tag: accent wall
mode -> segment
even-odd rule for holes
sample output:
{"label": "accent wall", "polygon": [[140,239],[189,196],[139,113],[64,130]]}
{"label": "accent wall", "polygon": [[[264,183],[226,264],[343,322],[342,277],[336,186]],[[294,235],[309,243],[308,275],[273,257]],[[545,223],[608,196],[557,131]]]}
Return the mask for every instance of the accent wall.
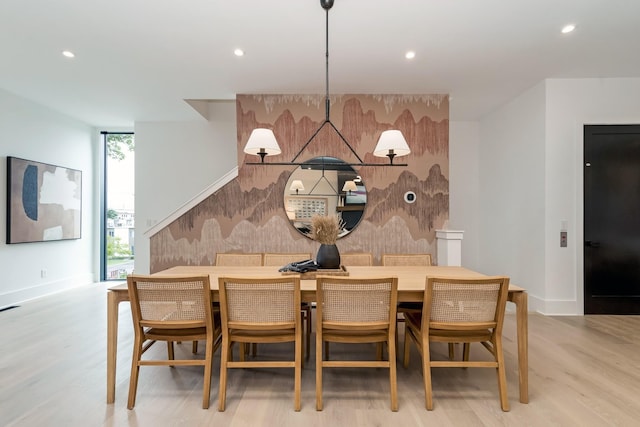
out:
{"label": "accent wall", "polygon": [[[218,252],[316,252],[319,244],[300,234],[290,223],[284,207],[285,188],[289,176],[297,167],[288,165],[270,166],[246,164],[259,161],[257,156],[245,155],[243,149],[254,127],[272,128],[283,152],[277,157],[267,157],[266,162],[291,162],[299,151],[298,163],[319,156],[332,156],[353,164],[360,162],[331,126],[326,126],[299,152],[326,119],[324,95],[238,95],[236,99],[238,174],[236,178],[150,238],[150,271],[155,272],[177,265],[212,265]],[[353,166],[367,187],[367,203],[362,221],[354,231],[339,240],[337,244],[341,252],[371,251],[378,263],[382,253],[405,252],[427,252],[435,255],[435,230],[446,226],[449,216],[449,105],[447,95],[337,95],[330,98],[330,119],[364,163],[387,163],[389,159],[374,157],[372,153],[381,132],[388,129],[398,129],[402,131],[412,151],[408,156],[396,158],[395,163],[407,163],[407,167]],[[405,202],[404,195],[408,190],[416,193],[416,201],[410,204]]]}

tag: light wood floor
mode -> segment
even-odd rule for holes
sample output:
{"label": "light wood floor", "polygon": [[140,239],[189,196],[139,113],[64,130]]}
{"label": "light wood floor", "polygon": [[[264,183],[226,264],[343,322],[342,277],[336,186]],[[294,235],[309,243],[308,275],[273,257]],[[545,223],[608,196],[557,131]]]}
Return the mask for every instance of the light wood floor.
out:
{"label": "light wood floor", "polygon": [[[302,412],[293,411],[293,376],[291,370],[233,370],[229,377],[226,413],[217,412],[219,352],[214,367],[211,407],[207,410],[201,409],[202,369],[195,367],[142,367],[135,410],[126,410],[126,402],[132,343],[131,320],[128,303],[121,303],[116,404],[106,405],[106,285],[95,285],[39,299],[0,313],[0,426],[301,426],[521,426],[640,426],[640,316],[547,317],[532,313],[529,319],[530,403],[526,405],[518,402],[514,314],[508,314],[505,327],[507,373],[511,411],[505,414],[500,410],[495,372],[490,369],[437,369],[433,373],[434,411],[426,412],[418,355],[413,348],[411,366],[406,370],[398,363],[399,413],[390,412],[387,370],[328,369],[324,376],[324,412],[315,411],[315,376],[313,359],[306,365],[303,373]],[[263,344],[258,351],[265,356],[291,349],[285,344],[272,349]],[[332,345],[332,356],[340,357],[344,347]],[[446,357],[446,346],[435,348],[434,355]],[[374,354],[373,347],[364,346],[357,349],[363,354]],[[166,347],[158,344],[155,351],[165,355]],[[190,344],[185,342],[179,351],[190,352]]]}

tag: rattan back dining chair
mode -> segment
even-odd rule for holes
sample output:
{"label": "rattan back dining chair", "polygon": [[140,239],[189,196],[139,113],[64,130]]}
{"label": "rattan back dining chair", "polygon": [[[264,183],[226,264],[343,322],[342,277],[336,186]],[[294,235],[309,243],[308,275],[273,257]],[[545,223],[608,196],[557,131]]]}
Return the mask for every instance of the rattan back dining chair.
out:
{"label": "rattan back dining chair", "polygon": [[[298,276],[282,276],[284,277],[262,278],[219,277],[219,290],[222,328],[222,342],[219,396],[219,411],[224,411],[226,403],[227,370],[231,368],[294,368],[294,410],[299,411],[301,407],[302,336],[300,304],[300,281]],[[286,360],[245,360],[243,351],[239,352],[240,361],[233,361],[232,350],[233,343],[282,343],[285,342],[294,342],[294,351],[292,357]]]}
{"label": "rattan back dining chair", "polygon": [[382,265],[387,266],[432,266],[432,259],[431,254],[423,253],[416,253],[412,254],[382,254]]}
{"label": "rattan back dining chair", "polygon": [[[411,254],[382,254],[382,266],[432,266],[432,259],[431,254],[423,253],[415,253]],[[419,313],[422,309],[422,303],[418,302],[403,302],[398,304],[397,317],[397,323],[403,323],[407,313]],[[453,359],[455,354],[455,348],[453,342],[448,346],[450,359]]]}
{"label": "rattan back dining chair", "polygon": [[268,252],[263,254],[264,264],[266,266],[283,266],[292,262],[301,261],[311,259],[312,256],[311,253],[306,252],[292,253],[278,253]]}
{"label": "rattan back dining chair", "polygon": [[372,254],[367,252],[359,253],[340,253],[340,263],[345,266],[373,266],[373,259]]}
{"label": "rattan back dining chair", "polygon": [[[375,278],[349,278],[342,276],[317,276],[316,301],[316,410],[323,410],[322,387],[323,369],[339,367],[388,368],[389,372],[391,407],[392,411],[398,411],[396,366],[395,321],[397,302],[397,277]],[[323,356],[323,342],[352,343],[386,343],[388,350],[388,360],[326,360]]]}
{"label": "rattan back dining chair", "polygon": [[[307,260],[312,258],[312,254],[307,252],[289,253],[282,253],[268,252],[263,254],[263,261],[265,266],[283,266],[290,263],[300,261]],[[305,302],[301,302],[302,320],[305,332],[305,354],[308,359],[310,353],[310,344],[312,328],[312,309],[311,304]],[[253,352],[255,355],[256,351],[254,346]]]}
{"label": "rattan back dining chair", "polygon": [[[425,393],[425,405],[428,411],[433,409],[433,400],[431,376],[431,368],[444,367],[479,367],[496,369],[501,407],[503,411],[509,411],[502,341],[502,331],[509,284],[509,277],[496,276],[477,279],[467,279],[447,277],[429,277],[426,281],[424,296],[424,305],[422,313],[408,313],[406,320],[406,330],[403,364],[405,368],[409,365],[410,341],[415,342],[421,355]],[[430,354],[430,342],[464,342],[463,360],[459,361],[454,360],[438,361],[432,360]],[[490,361],[469,361],[469,345],[474,342],[480,342],[494,358]]]}
{"label": "rattan back dining chair", "polygon": [[215,266],[263,266],[262,256],[263,257],[262,253],[217,253]]}
{"label": "rattan back dining chair", "polygon": [[[128,402],[127,408],[132,409],[135,405],[140,366],[157,365],[173,366],[190,365],[199,365],[204,367],[203,388],[203,409],[209,407],[213,355],[221,341],[221,332],[219,320],[213,314],[209,276],[183,277],[165,277],[138,275],[129,275],[127,279],[134,328],[134,342]],[[173,342],[188,341],[204,340],[206,344],[204,359],[175,359]],[[168,346],[168,360],[143,359],[143,354],[157,341],[166,341]]]}

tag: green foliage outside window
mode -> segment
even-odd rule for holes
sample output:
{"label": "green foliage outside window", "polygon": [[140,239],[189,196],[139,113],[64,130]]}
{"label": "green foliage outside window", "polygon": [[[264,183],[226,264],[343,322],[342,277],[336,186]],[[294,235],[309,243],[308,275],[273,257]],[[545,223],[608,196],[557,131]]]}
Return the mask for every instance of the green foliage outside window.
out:
{"label": "green foliage outside window", "polygon": [[129,152],[134,152],[134,134],[108,134],[106,139],[107,147],[107,155],[111,158],[115,160],[123,160],[126,156],[125,149]]}
{"label": "green foliage outside window", "polygon": [[128,245],[122,243],[120,237],[107,236],[107,258],[123,258],[131,256],[131,252]]}

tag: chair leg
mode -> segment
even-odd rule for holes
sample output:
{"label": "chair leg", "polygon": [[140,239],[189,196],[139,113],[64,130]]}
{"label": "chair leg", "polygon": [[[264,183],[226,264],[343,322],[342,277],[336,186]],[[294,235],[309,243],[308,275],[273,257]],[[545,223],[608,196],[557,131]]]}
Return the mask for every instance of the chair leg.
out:
{"label": "chair leg", "polygon": [[198,341],[196,340],[197,341],[193,341],[192,346],[192,353],[195,354],[197,353],[198,349]]}
{"label": "chair leg", "polygon": [[240,343],[239,344],[239,360],[241,361],[245,361],[245,357],[247,353],[247,343],[242,342]]}
{"label": "chair leg", "polygon": [[294,411],[301,411],[301,381],[302,365],[304,357],[302,353],[303,350],[302,345],[302,332],[299,327],[296,331],[295,349],[295,353],[294,357],[295,359],[294,374]]}
{"label": "chair leg", "polygon": [[467,361],[469,360],[470,350],[470,343],[464,343],[463,346],[463,361]]}
{"label": "chair leg", "polygon": [[[405,322],[404,317],[400,318],[400,313],[397,313],[396,316],[395,341],[396,347],[397,350],[399,347],[399,327],[400,323],[404,323]],[[406,338],[406,324],[405,326],[405,340]]]}
{"label": "chair leg", "polygon": [[[169,341],[167,341],[167,345],[168,357],[169,360],[173,360],[175,359],[174,354],[174,349],[173,342]],[[169,365],[170,367],[174,367],[174,365]]]}
{"label": "chair leg", "polygon": [[393,336],[389,336],[387,343],[388,345],[388,349],[390,376],[390,383],[391,405],[391,409],[394,413],[398,411],[397,383],[396,360],[396,354],[395,339],[396,335],[394,332]]}
{"label": "chair leg", "polygon": [[501,406],[503,411],[508,412],[510,409],[508,398],[507,389],[506,376],[504,364],[504,358],[501,337],[498,336],[494,343],[496,360],[498,364],[497,371],[498,383]]}
{"label": "chair leg", "polygon": [[454,360],[455,356],[455,350],[454,343],[448,343],[449,360]]}
{"label": "chair leg", "polygon": [[403,366],[405,369],[408,368],[409,364],[410,354],[410,341],[412,340],[412,336],[409,330],[405,324],[404,348],[403,351]]}
{"label": "chair leg", "polygon": [[[205,352],[204,371],[203,398],[203,409],[209,409],[210,399],[211,379],[213,360],[213,339],[208,339],[206,342]],[[198,342],[195,340],[194,344]]]}
{"label": "chair leg", "polygon": [[428,337],[423,336],[422,337],[422,361],[423,375],[425,394],[425,403],[426,409],[430,411],[433,410],[433,404],[432,385],[431,376],[430,357],[430,353]]}
{"label": "chair leg", "polygon": [[322,334],[317,331],[316,334],[316,411],[322,411],[323,407],[322,394],[322,378],[323,356],[323,349]]}
{"label": "chair leg", "polygon": [[310,356],[310,344],[312,329],[312,313],[311,306],[308,306],[306,310],[306,358],[308,359]]}
{"label": "chair leg", "polygon": [[132,357],[132,362],[130,378],[128,401],[127,408],[132,410],[135,404],[137,390],[139,371],[140,367],[138,363],[140,361],[142,350],[142,344],[141,340],[137,337],[135,337],[134,344],[134,349]]}
{"label": "chair leg", "polygon": [[[226,399],[227,373],[227,363],[229,359],[231,344],[227,340],[223,338],[221,354],[220,371],[219,398],[218,411],[222,412],[225,411]],[[241,348],[241,353],[243,352],[244,348]]]}

